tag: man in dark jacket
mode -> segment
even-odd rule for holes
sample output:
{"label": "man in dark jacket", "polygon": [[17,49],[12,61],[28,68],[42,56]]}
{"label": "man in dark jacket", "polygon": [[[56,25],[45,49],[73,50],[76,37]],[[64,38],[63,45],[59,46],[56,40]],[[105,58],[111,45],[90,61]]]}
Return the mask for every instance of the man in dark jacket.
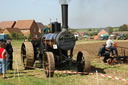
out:
{"label": "man in dark jacket", "polygon": [[107,63],[107,59],[111,58],[110,57],[110,53],[108,49],[106,49],[106,44],[103,44],[100,48],[98,54],[99,57],[104,56],[104,60],[103,58],[104,63]]}
{"label": "man in dark jacket", "polygon": [[13,49],[11,43],[12,39],[11,41],[11,38],[8,38],[7,41],[6,45],[7,57],[7,70],[12,70],[13,68],[12,69],[13,61]]}

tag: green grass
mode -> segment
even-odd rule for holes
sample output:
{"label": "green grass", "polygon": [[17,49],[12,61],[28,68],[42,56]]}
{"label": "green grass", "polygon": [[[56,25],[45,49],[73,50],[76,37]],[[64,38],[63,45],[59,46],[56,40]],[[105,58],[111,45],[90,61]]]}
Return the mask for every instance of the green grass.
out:
{"label": "green grass", "polygon": [[[43,71],[41,71],[37,69],[35,70],[27,71],[23,71],[21,72],[19,78],[17,73],[15,78],[14,76],[13,71],[8,71],[7,74],[8,79],[2,80],[4,79],[0,79],[0,85],[79,85],[79,82],[81,82],[81,85],[86,85],[84,81],[80,81],[85,78],[85,76],[77,75],[73,75],[61,74],[55,73],[54,77],[52,78],[46,78]],[[26,73],[21,73],[23,72],[28,72]],[[87,78],[89,75],[86,76],[86,77]]]}
{"label": "green grass", "polygon": [[45,80],[34,77],[31,77],[25,76],[21,78],[20,77],[20,81],[18,78],[14,79],[10,80],[12,81],[8,80],[13,84],[11,85],[48,85],[48,82]]}
{"label": "green grass", "polygon": [[[48,85],[48,81],[46,80],[41,79],[36,77],[32,77],[27,75],[23,75],[23,76],[18,78],[17,75],[15,78],[11,76],[13,75],[11,75],[7,74],[8,79],[3,80],[5,79],[0,79],[0,85]],[[19,78],[20,78],[20,79],[19,80]]]}
{"label": "green grass", "polygon": [[0,85],[14,85],[12,83],[3,79],[0,79]]}
{"label": "green grass", "polygon": [[91,66],[93,66],[97,68],[100,68],[106,70],[111,70],[123,72],[127,72],[128,71],[127,64],[121,64],[123,65],[120,64],[112,65],[101,63],[95,62],[97,61],[92,61],[91,64]]}
{"label": "green grass", "polygon": [[23,40],[12,40],[12,46],[18,47],[16,46],[21,46],[21,44],[25,41]]}

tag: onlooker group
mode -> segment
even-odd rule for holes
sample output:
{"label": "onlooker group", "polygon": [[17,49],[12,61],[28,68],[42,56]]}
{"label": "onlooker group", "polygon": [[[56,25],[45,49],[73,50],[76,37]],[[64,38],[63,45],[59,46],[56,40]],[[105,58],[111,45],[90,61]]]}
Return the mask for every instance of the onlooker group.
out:
{"label": "onlooker group", "polygon": [[13,49],[11,44],[11,40],[9,37],[7,40],[7,43],[3,42],[0,43],[0,73],[4,74],[3,75],[3,79],[4,79],[7,77],[5,76],[6,70],[12,70],[13,68],[12,69],[13,59]]}

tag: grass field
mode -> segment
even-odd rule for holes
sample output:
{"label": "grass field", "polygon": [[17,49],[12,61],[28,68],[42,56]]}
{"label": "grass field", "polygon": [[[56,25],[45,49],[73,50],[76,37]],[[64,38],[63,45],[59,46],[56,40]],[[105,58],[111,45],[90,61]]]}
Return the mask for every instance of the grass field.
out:
{"label": "grass field", "polygon": [[[46,78],[44,72],[37,68],[38,69],[29,70],[25,70],[23,69],[23,65],[21,61],[20,53],[20,49],[21,43],[24,41],[13,41],[12,43],[14,50],[14,54],[13,52],[14,57],[14,61],[13,64],[14,70],[12,71],[7,71],[7,76],[8,78],[4,80],[2,78],[2,74],[0,77],[0,85],[97,85],[97,79],[96,75],[78,75],[80,74],[75,75],[71,75],[56,73],[55,74],[53,78]],[[108,75],[115,76],[128,79],[128,65],[126,64],[122,64],[112,65],[104,64],[102,61],[102,59],[97,58],[97,52],[101,44],[105,42],[106,41],[78,41],[76,44],[74,52],[74,59],[76,59],[75,57],[76,55],[79,50],[84,50],[88,52],[88,55],[91,59],[91,72],[96,72],[96,70],[100,73],[106,74]],[[104,78],[100,76],[98,78],[99,85],[128,85],[128,82],[119,81],[107,78]],[[114,41],[119,43],[119,45],[124,46],[126,46],[128,42],[128,41]]]}

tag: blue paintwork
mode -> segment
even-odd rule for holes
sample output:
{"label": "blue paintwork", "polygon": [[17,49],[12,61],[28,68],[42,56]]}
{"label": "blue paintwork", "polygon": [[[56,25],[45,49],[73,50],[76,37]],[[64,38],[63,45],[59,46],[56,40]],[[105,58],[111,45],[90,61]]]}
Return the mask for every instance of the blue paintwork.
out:
{"label": "blue paintwork", "polygon": [[[57,34],[53,33],[48,33],[50,34],[46,34],[43,36],[45,40],[55,40]],[[51,36],[52,36],[52,37],[51,38]]]}

